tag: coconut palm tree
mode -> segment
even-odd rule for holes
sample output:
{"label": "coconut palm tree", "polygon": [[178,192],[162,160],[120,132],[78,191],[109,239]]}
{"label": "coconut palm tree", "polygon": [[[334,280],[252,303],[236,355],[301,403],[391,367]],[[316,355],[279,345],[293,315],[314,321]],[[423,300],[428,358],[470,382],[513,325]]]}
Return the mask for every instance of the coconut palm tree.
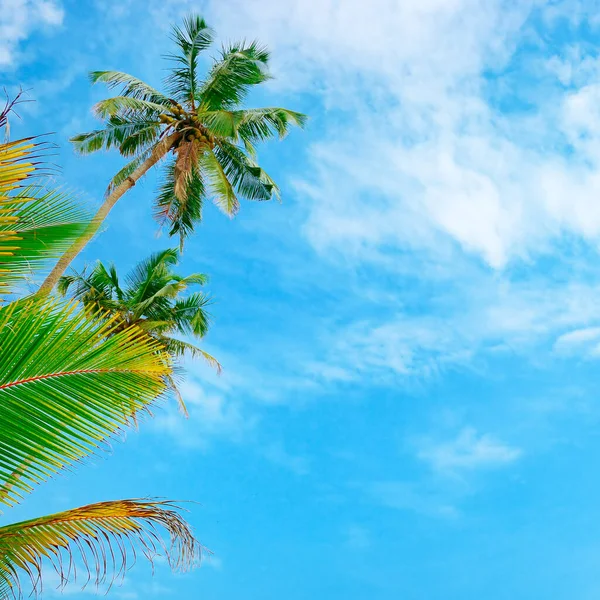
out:
{"label": "coconut palm tree", "polygon": [[[207,279],[205,275],[197,273],[184,277],[177,274],[172,270],[179,260],[179,250],[169,249],[153,254],[138,264],[125,279],[125,284],[121,283],[114,265],[106,266],[99,260],[90,272],[60,277],[58,285],[58,292],[65,295],[69,292],[73,298],[81,301],[90,312],[104,315],[117,323],[116,332],[133,326],[140,328],[158,342],[159,346],[176,360],[187,354],[205,359],[219,371],[221,367],[215,358],[197,346],[174,336],[192,336],[198,339],[202,338],[208,330],[209,316],[206,309],[211,299],[203,292],[195,292],[184,297],[183,293],[192,285],[203,285]],[[184,403],[173,378],[169,376],[167,380],[178,399],[183,412],[187,414]]]}
{"label": "coconut palm tree", "polygon": [[87,154],[103,149],[117,148],[122,155],[131,159],[111,180],[105,199],[88,229],[63,256],[41,287],[41,291],[50,291],[74,258],[94,235],[116,202],[144,175],[164,157],[169,156],[162,173],[162,181],[155,202],[155,215],[160,223],[167,226],[170,235],[179,235],[181,244],[201,219],[203,201],[210,197],[222,211],[234,216],[239,208],[239,198],[263,201],[279,196],[278,186],[256,161],[256,144],[273,138],[286,136],[291,126],[304,126],[306,115],[283,108],[246,108],[242,105],[252,88],[271,79],[268,70],[269,52],[256,42],[233,43],[223,48],[203,79],[199,75],[200,55],[213,42],[213,32],[199,16],[185,18],[183,26],[172,28],[176,51],[171,57],[172,66],[166,79],[164,92],[159,91],[134,76],[116,71],[98,71],[90,73],[91,81],[105,83],[111,89],[119,89],[119,94],[96,104],[94,109],[97,116],[105,121],[104,128],[75,136],[72,140],[78,153]]}
{"label": "coconut palm tree", "polygon": [[[172,372],[170,356],[139,327],[120,328],[115,320],[94,318],[79,307],[79,303],[42,295],[17,297],[31,273],[46,266],[81,234],[87,225],[85,214],[69,196],[52,190],[31,178],[40,173],[39,155],[44,146],[33,138],[0,144],[0,291],[4,300],[0,307],[0,505],[12,506],[48,478],[71,467],[98,450],[161,397],[165,390],[165,380]],[[75,579],[75,565],[97,583],[108,582],[122,574],[137,545],[150,560],[157,553],[165,553],[174,568],[186,569],[199,557],[200,546],[174,504],[144,499],[100,502],[19,523],[0,525],[0,600],[18,597],[28,589],[39,592],[46,566],[54,566],[64,584]],[[171,542],[161,541],[160,530],[166,531]],[[6,120],[4,112],[0,114],[0,125]]]}

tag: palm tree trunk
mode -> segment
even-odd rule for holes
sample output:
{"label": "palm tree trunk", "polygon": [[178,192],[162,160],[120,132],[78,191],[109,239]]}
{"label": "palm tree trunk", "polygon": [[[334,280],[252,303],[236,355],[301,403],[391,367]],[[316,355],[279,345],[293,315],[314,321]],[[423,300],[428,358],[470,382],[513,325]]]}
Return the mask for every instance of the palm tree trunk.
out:
{"label": "palm tree trunk", "polygon": [[52,290],[67,268],[80,252],[95,235],[110,211],[121,197],[136,184],[139,179],[143,176],[158,162],[164,157],[171,148],[174,142],[180,137],[180,133],[174,133],[157,144],[152,153],[130,176],[112,191],[102,204],[94,217],[84,232],[63,255],[39,288],[37,294],[47,294]]}

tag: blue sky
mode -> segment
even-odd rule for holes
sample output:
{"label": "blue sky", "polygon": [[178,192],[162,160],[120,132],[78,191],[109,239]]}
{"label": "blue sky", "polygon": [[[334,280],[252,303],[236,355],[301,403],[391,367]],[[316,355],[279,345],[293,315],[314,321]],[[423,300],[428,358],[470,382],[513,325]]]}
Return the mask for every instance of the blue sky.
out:
{"label": "blue sky", "polygon": [[[223,39],[257,37],[272,48],[275,80],[250,100],[253,105],[285,105],[311,114],[308,130],[261,150],[261,160],[283,189],[283,204],[246,204],[233,222],[208,205],[203,224],[186,249],[180,271],[208,273],[214,323],[204,346],[222,361],[225,371],[219,378],[202,365],[190,363],[184,391],[192,415],[185,421],[172,406],[163,407],[106,455],[40,489],[10,516],[15,519],[99,500],[153,495],[197,501],[188,517],[214,558],[192,573],[174,576],[159,564],[154,579],[140,562],[108,596],[119,599],[374,599],[594,599],[598,597],[600,486],[596,465],[600,450],[598,362],[600,355],[600,72],[598,3],[578,1],[440,0],[329,0],[239,0],[196,2],[165,0],[0,0],[0,70],[8,88],[22,84],[38,102],[23,106],[22,121],[13,121],[13,136],[51,131],[60,145],[61,180],[93,207],[122,160],[114,154],[77,158],[67,143],[68,136],[95,126],[89,109],[106,91],[89,87],[85,74],[92,69],[123,69],[158,85],[163,74],[168,25],[190,10],[202,13]],[[78,261],[113,260],[122,271],[170,241],[157,235],[149,212],[155,180],[151,176],[118,204],[101,235]],[[68,588],[71,597],[89,597],[94,591]]]}

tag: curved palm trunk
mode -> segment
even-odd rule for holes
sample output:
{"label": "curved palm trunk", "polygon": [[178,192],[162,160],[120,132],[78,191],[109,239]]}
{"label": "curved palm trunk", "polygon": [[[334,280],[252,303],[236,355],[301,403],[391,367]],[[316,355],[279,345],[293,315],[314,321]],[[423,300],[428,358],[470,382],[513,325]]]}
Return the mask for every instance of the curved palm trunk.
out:
{"label": "curved palm trunk", "polygon": [[54,287],[69,265],[95,235],[112,208],[121,197],[136,184],[139,179],[143,176],[158,162],[166,155],[180,135],[179,133],[174,133],[157,144],[149,158],[144,161],[128,178],[115,188],[102,204],[86,230],[71,246],[62,256],[40,287],[37,293],[42,294],[49,293]]}

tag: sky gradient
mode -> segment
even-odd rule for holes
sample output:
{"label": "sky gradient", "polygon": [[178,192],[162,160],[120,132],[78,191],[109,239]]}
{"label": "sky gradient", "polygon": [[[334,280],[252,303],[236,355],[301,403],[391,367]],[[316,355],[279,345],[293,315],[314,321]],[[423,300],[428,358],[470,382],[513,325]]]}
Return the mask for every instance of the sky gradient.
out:
{"label": "sky gradient", "polygon": [[[67,138],[96,126],[90,107],[107,92],[87,82],[88,70],[122,69],[159,86],[169,48],[168,26],[192,10],[203,15],[222,39],[257,38],[272,48],[274,80],[249,99],[250,106],[281,105],[310,114],[308,129],[260,149],[261,162],[282,188],[283,203],[246,203],[232,221],[207,204],[203,223],[186,247],[179,271],[208,273],[213,324],[203,346],[224,364],[220,378],[202,364],[190,363],[183,391],[191,413],[186,421],[172,405],[162,407],[104,455],[40,488],[20,507],[1,517],[13,520],[100,500],[147,496],[191,500],[189,518],[202,542],[215,553],[198,571],[175,576],[158,563],[154,579],[141,560],[108,599],[333,600],[595,599],[599,597],[600,537],[600,407],[598,370],[600,355],[600,7],[598,2],[513,0],[238,0],[195,2],[167,0],[0,0],[0,81],[11,91],[21,84],[37,102],[23,105],[10,136],[53,131],[61,173],[57,180],[95,207],[122,161],[115,153],[78,158]],[[153,251],[178,243],[156,233],[150,207],[156,181],[152,174],[117,204],[100,235],[77,261],[77,268],[98,258],[114,262],[122,273]],[[74,598],[94,596],[95,590],[72,587],[63,592]],[[56,598],[51,577],[46,593]]]}

